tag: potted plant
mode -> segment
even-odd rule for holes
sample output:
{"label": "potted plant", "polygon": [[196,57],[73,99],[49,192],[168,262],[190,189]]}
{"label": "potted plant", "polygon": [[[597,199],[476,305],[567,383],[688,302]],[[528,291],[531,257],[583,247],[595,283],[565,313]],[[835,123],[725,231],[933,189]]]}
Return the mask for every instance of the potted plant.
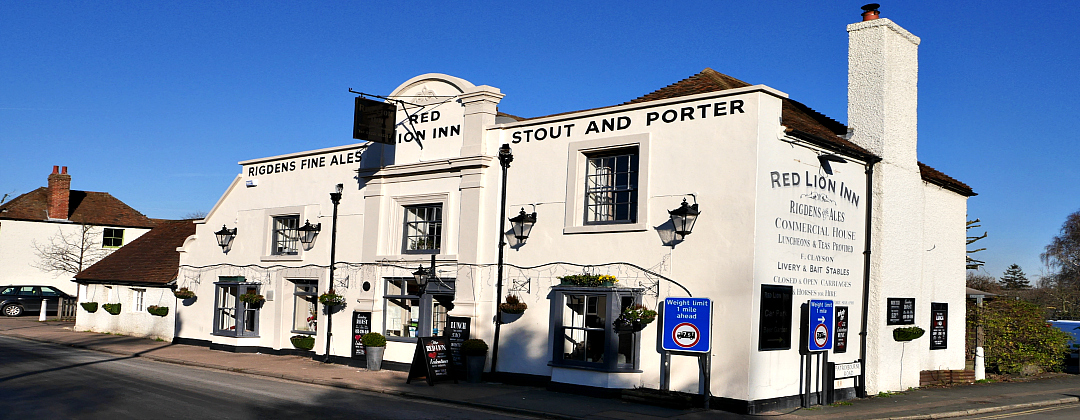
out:
{"label": "potted plant", "polygon": [[98,303],[96,302],[83,302],[79,305],[81,305],[84,310],[85,310],[89,313],[94,313],[97,311],[98,307]]}
{"label": "potted plant", "polygon": [[470,383],[480,383],[486,360],[486,356],[488,351],[488,345],[481,339],[468,339],[463,342],[460,348],[461,353],[466,359],[466,367],[467,381]]}
{"label": "potted plant", "polygon": [[325,293],[321,294],[318,298],[319,302],[329,307],[342,306],[346,305],[346,300],[344,296],[335,293],[334,289],[330,289]]}
{"label": "potted plant", "polygon": [[898,328],[893,330],[893,337],[895,341],[902,342],[907,342],[919,338],[923,335],[925,331],[921,328],[917,326],[908,327]]}
{"label": "potted plant", "polygon": [[260,294],[258,294],[253,290],[249,290],[248,292],[240,295],[239,300],[249,305],[254,307],[258,307],[262,305],[266,300],[264,296]]}
{"label": "potted plant", "polygon": [[383,355],[386,344],[386,339],[382,334],[375,332],[371,332],[361,336],[361,341],[365,348],[367,369],[373,371],[381,370],[381,366],[383,359]]}
{"label": "potted plant", "polygon": [[196,296],[194,292],[190,290],[186,287],[183,287],[174,291],[174,295],[176,298],[185,300],[188,299],[194,299]]}
{"label": "potted plant", "polygon": [[147,312],[153,315],[161,317],[167,316],[169,312],[169,307],[158,306],[156,305],[152,305],[147,307]]}
{"label": "potted plant", "polygon": [[574,275],[570,275],[558,277],[561,285],[568,286],[593,287],[613,287],[619,280],[613,276],[609,275],[576,274]]}
{"label": "potted plant", "polygon": [[514,295],[507,295],[504,303],[499,304],[500,315],[500,319],[503,324],[508,324],[513,322],[520,318],[527,308],[527,305]]}
{"label": "potted plant", "polygon": [[100,306],[104,309],[104,310],[112,315],[118,315],[121,310],[121,304],[117,303],[113,304],[107,303]]}
{"label": "potted plant", "polygon": [[315,337],[310,335],[293,335],[290,340],[294,347],[298,349],[305,350],[312,350],[314,346],[315,342]]}
{"label": "potted plant", "polygon": [[656,311],[649,309],[643,305],[639,304],[635,304],[625,308],[613,323],[614,330],[619,333],[633,333],[643,330],[646,326],[654,321],[657,315]]}

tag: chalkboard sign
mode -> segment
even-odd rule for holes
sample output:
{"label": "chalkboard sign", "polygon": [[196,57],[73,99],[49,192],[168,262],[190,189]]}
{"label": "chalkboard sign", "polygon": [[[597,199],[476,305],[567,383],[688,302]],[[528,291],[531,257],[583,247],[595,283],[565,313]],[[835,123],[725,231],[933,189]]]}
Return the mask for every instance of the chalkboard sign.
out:
{"label": "chalkboard sign", "polygon": [[457,380],[453,376],[453,367],[450,363],[450,356],[448,339],[444,337],[419,337],[408,377],[406,383],[410,383],[413,378],[425,378],[431,387],[437,381],[453,380],[457,384]]}
{"label": "chalkboard sign", "polygon": [[366,350],[361,340],[362,335],[370,333],[371,317],[371,312],[353,312],[352,329],[352,358],[357,359],[366,357]]}
{"label": "chalkboard sign", "polygon": [[887,298],[887,325],[911,325],[915,323],[915,298]]}
{"label": "chalkboard sign", "polygon": [[762,285],[759,326],[759,350],[763,351],[774,350],[785,350],[791,348],[792,302],[793,286]]}
{"label": "chalkboard sign", "polygon": [[466,372],[465,365],[465,359],[461,353],[460,348],[463,342],[470,338],[471,319],[467,317],[460,317],[448,316],[443,336],[447,338],[450,347],[451,363],[458,376],[462,376]]}
{"label": "chalkboard sign", "polygon": [[948,303],[931,303],[930,350],[947,349]]}
{"label": "chalkboard sign", "polygon": [[834,346],[833,351],[835,353],[845,353],[848,340],[848,323],[849,316],[848,307],[844,306],[839,306],[835,308]]}

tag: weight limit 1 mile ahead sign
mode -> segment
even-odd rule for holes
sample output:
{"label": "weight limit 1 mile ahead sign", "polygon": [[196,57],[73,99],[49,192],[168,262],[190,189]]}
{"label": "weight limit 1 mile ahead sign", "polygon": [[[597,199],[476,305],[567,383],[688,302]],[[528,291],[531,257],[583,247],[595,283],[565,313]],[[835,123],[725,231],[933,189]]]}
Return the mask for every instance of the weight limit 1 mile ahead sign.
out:
{"label": "weight limit 1 mile ahead sign", "polygon": [[696,352],[708,352],[711,348],[711,321],[712,315],[711,300],[706,298],[668,298],[664,300],[663,313],[663,332],[662,349],[669,351]]}
{"label": "weight limit 1 mile ahead sign", "polygon": [[834,312],[834,305],[832,300],[810,300],[808,304],[809,308],[808,345],[808,351],[822,351],[832,349],[833,346],[832,331]]}

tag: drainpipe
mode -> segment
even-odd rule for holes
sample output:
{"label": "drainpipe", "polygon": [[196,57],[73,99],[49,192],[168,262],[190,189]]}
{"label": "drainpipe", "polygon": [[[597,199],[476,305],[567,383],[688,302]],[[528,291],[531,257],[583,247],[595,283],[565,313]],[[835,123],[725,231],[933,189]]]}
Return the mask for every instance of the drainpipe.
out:
{"label": "drainpipe", "polygon": [[866,208],[864,258],[864,274],[862,315],[860,337],[860,346],[861,368],[859,384],[856,390],[857,397],[862,398],[867,397],[866,388],[867,344],[868,315],[871,266],[871,252],[872,220],[873,169],[875,164],[879,159],[870,159],[866,171]]}

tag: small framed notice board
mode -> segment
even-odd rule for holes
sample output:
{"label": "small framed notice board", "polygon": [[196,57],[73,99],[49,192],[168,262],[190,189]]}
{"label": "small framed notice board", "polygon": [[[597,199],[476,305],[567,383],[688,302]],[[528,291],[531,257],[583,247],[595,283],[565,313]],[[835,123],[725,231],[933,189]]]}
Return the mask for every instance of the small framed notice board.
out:
{"label": "small framed notice board", "polygon": [[429,385],[433,386],[436,381],[451,381],[458,383],[453,374],[454,369],[450,361],[450,345],[447,337],[419,337],[408,377],[406,383],[410,383],[414,378],[425,378]]}

